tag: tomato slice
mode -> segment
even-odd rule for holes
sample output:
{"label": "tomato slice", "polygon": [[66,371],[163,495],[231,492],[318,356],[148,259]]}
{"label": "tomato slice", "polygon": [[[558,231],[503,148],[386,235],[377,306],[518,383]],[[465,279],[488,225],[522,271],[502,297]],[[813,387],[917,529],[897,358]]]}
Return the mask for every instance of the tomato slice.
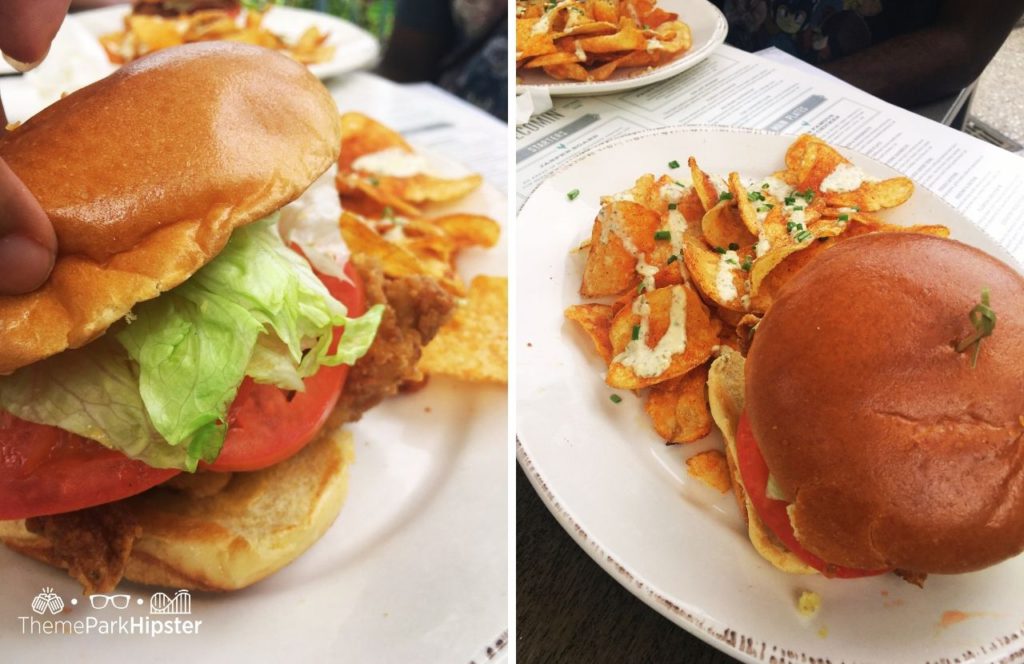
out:
{"label": "tomato slice", "polygon": [[888,569],[874,570],[864,570],[839,566],[828,563],[805,549],[797,540],[788,515],[786,502],[769,498],[766,493],[769,474],[769,470],[754,436],[745,412],[741,417],[736,437],[736,446],[737,462],[744,487],[760,519],[779,539],[790,551],[805,563],[829,578],[856,578],[883,574],[892,571]]}
{"label": "tomato slice", "polygon": [[[270,466],[292,456],[304,447],[320,430],[336,404],[348,374],[348,366],[340,365],[335,367],[322,367],[316,374],[305,380],[306,391],[290,394],[272,385],[258,384],[247,378],[242,384],[228,415],[229,429],[224,446],[216,461],[203,467],[217,471],[239,471],[254,470]],[[334,297],[346,305],[351,317],[361,316],[366,310],[365,294],[359,274],[349,264],[345,271],[351,282],[323,275],[318,275]],[[335,330],[333,350],[341,337],[342,327]]]}
{"label": "tomato slice", "polygon": [[[172,469],[156,469],[92,441],[54,427],[27,422],[0,411],[0,519],[18,519],[77,510],[129,497],[165,481],[180,472]],[[221,456],[207,468],[225,471],[258,469],[278,462],[296,453],[316,435],[336,403],[349,370],[343,366],[325,367],[305,381],[307,390],[292,397],[276,387],[257,384],[247,379],[241,386],[228,415],[230,428]],[[357,316],[365,312],[365,295],[359,275],[350,265],[345,271],[352,283],[318,274],[333,295],[347,306],[350,315]],[[341,335],[340,327],[334,335],[336,345]]]}
{"label": "tomato slice", "polygon": [[153,468],[93,441],[54,427],[27,422],[0,411],[0,520],[18,519],[71,511],[121,499],[139,493],[176,475],[180,471]]}

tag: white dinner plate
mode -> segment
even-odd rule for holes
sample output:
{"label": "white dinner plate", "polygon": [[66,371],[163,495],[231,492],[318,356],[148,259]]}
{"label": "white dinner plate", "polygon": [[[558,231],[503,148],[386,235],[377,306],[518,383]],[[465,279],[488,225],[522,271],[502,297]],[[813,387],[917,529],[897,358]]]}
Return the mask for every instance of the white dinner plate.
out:
{"label": "white dinner plate", "polygon": [[[325,79],[372,66],[380,56],[379,42],[368,32],[352,23],[325,13],[282,6],[274,6],[269,9],[263,20],[263,27],[293,44],[305,30],[312,26],[329,35],[326,43],[336,47],[334,57],[327,62],[310,65],[310,71],[321,79]],[[130,10],[129,5],[118,5],[110,7],[74,13],[73,17],[78,21],[97,39],[102,35],[123,30],[123,18]]]}
{"label": "white dinner plate", "polygon": [[[544,501],[573,538],[615,579],[658,612],[719,649],[746,662],[990,662],[1024,652],[1024,556],[974,574],[930,577],[922,590],[891,575],[857,580],[828,580],[819,576],[793,576],[778,571],[753,551],[732,494],[722,495],[688,476],[683,460],[698,450],[722,446],[717,430],[701,443],[668,447],[654,432],[638,398],[627,391],[609,389],[603,382],[604,367],[586,336],[562,315],[565,307],[583,301],[579,294],[584,257],[570,251],[589,238],[601,195],[627,190],[642,173],[673,173],[666,164],[676,159],[687,177],[686,159],[693,154],[707,172],[761,177],[783,168],[783,154],[794,137],[708,127],[677,127],[634,134],[592,152],[552,176],[534,192],[518,216],[517,424],[519,462]],[[946,224],[955,238],[983,249],[1010,264],[1015,264],[1007,252],[931,192],[919,185],[910,201],[883,216],[895,223]],[[794,605],[802,589],[819,592],[824,606],[814,619],[801,619]],[[895,175],[892,168],[843,148],[839,151],[877,178]],[[581,192],[573,202],[565,195],[575,188]],[[609,401],[612,393],[621,394],[622,403]]]}
{"label": "white dinner plate", "polygon": [[[31,633],[31,620],[55,619],[49,613],[39,616],[31,610],[32,601],[47,587],[63,600],[65,610],[57,618],[80,621],[176,617],[152,615],[149,603],[156,589],[124,582],[115,592],[130,594],[128,609],[92,608],[78,584],[64,573],[0,548],[0,661],[95,661],[114,662],[207,661],[213,652],[228,656],[228,661],[293,662],[501,662],[507,657],[508,623],[507,564],[507,393],[504,386],[465,383],[434,376],[422,391],[385,400],[349,428],[354,437],[356,459],[350,470],[349,495],[339,517],[323,538],[287,568],[248,589],[228,594],[191,593],[191,614],[180,618],[203,621],[198,634],[149,636],[96,634],[71,636]],[[491,250],[465,250],[458,268],[468,283],[476,274],[507,275],[507,239],[504,232],[499,244]],[[506,196],[487,184],[460,202],[437,209],[440,213],[461,210],[487,214],[506,227]],[[312,186],[334,188],[333,168]],[[452,163],[442,155],[428,155],[433,162]]]}
{"label": "white dinner plate", "polygon": [[550,77],[541,69],[521,69],[516,72],[520,81],[516,91],[521,92],[531,89],[544,89],[552,96],[587,96],[613,93],[653,84],[674,76],[698,64],[709,56],[714,49],[724,42],[728,29],[726,19],[718,8],[706,0],[659,0],[657,5],[667,11],[678,13],[679,19],[691,28],[692,46],[686,53],[666,64],[655,68],[636,67],[619,69],[606,81],[559,81]]}

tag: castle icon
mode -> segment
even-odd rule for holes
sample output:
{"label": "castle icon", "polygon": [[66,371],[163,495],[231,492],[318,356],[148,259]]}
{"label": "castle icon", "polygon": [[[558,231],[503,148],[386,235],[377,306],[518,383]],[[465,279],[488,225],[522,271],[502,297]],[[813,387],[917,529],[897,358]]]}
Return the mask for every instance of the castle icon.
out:
{"label": "castle icon", "polygon": [[176,592],[173,598],[162,592],[155,593],[151,596],[150,603],[150,614],[173,615],[189,615],[191,612],[191,598],[188,590],[182,589]]}

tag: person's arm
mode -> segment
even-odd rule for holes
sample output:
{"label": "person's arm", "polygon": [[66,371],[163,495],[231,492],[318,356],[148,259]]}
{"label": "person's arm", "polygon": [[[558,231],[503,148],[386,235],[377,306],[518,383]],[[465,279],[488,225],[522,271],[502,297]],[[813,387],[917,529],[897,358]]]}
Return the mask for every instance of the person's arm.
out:
{"label": "person's arm", "polygon": [[450,0],[397,0],[394,28],[378,73],[394,81],[403,82],[431,80],[438,74],[440,62],[452,46],[456,35]]}
{"label": "person's arm", "polygon": [[915,32],[896,37],[864,50],[822,65],[823,69],[853,85],[893,103],[907,107],[931,101],[954,94],[974,81],[992,58],[1024,11],[1024,0],[941,0],[937,24]]}
{"label": "person's arm", "polygon": [[[38,202],[2,159],[0,159],[0,295],[22,294],[37,288],[47,279],[55,261],[57,243],[53,226]],[[23,71],[32,67],[45,57],[68,9],[69,0],[4,0],[0,5],[0,51],[12,66]],[[5,131],[6,117],[0,102],[0,132]]]}

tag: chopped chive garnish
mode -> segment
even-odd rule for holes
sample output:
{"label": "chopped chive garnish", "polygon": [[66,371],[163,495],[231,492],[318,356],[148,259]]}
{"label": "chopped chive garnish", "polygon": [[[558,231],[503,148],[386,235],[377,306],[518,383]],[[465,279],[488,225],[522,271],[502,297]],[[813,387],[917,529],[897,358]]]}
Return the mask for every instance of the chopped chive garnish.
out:
{"label": "chopped chive garnish", "polygon": [[748,192],[747,197],[749,201],[764,201],[764,195],[757,191]]}
{"label": "chopped chive garnish", "polygon": [[668,210],[676,210],[678,206],[677,205],[676,203],[669,203],[668,206]]}
{"label": "chopped chive garnish", "polygon": [[654,235],[655,240],[671,240],[671,232],[667,230],[662,230],[660,231],[656,231]]}
{"label": "chopped chive garnish", "polygon": [[642,281],[639,285],[638,283],[637,292],[638,294],[642,294],[645,290],[645,285]]}
{"label": "chopped chive garnish", "polygon": [[847,214],[841,214],[837,217],[840,222],[844,222],[848,221],[849,217]]}
{"label": "chopped chive garnish", "polygon": [[739,266],[739,264],[735,259],[731,258],[726,258],[726,263],[731,265],[738,266]]}
{"label": "chopped chive garnish", "polygon": [[632,333],[631,336],[632,340],[638,340],[640,335],[640,326],[638,325],[634,325],[632,329]]}
{"label": "chopped chive garnish", "polygon": [[806,230],[803,230],[796,234],[795,238],[794,238],[796,242],[800,243],[805,241],[813,236],[811,232]]}
{"label": "chopped chive garnish", "polygon": [[788,206],[792,206],[795,202],[795,197],[793,196],[788,196],[784,198],[784,204]]}
{"label": "chopped chive garnish", "polygon": [[956,347],[956,352],[963,352],[973,345],[974,349],[971,361],[971,367],[975,368],[980,351],[981,341],[992,334],[996,325],[996,315],[990,304],[990,294],[988,288],[983,288],[980,302],[968,314],[970,322],[975,328],[975,332],[958,343]]}
{"label": "chopped chive garnish", "polygon": [[761,189],[769,189],[770,185],[766,182],[761,185]]}
{"label": "chopped chive garnish", "polygon": [[572,190],[567,193],[567,198],[570,202],[574,200],[580,195],[580,191],[578,188]]}
{"label": "chopped chive garnish", "polygon": [[732,200],[733,196],[731,192],[722,192],[719,197],[719,201]]}
{"label": "chopped chive garnish", "polygon": [[752,267],[752,262],[750,258],[746,258],[741,264],[741,268],[745,271],[749,271]]}
{"label": "chopped chive garnish", "polygon": [[668,163],[669,168],[676,169],[680,167],[680,163],[675,160],[673,160]]}
{"label": "chopped chive garnish", "polygon": [[666,264],[671,264],[676,261],[677,261],[679,257],[677,255],[673,254],[668,258]]}
{"label": "chopped chive garnish", "polygon": [[618,394],[612,394],[609,398],[611,402],[617,404],[621,403],[622,399]]}
{"label": "chopped chive garnish", "polygon": [[727,250],[720,246],[716,246],[713,250],[717,253],[721,254],[725,254]]}
{"label": "chopped chive garnish", "polygon": [[739,249],[739,245],[736,243],[731,243],[728,245],[728,249],[732,251],[736,251]]}
{"label": "chopped chive garnish", "polygon": [[786,226],[787,232],[792,232],[797,225],[795,222],[789,221]]}
{"label": "chopped chive garnish", "polygon": [[806,199],[809,202],[813,200],[814,196],[814,190],[809,188],[804,193],[803,191],[802,197]]}

